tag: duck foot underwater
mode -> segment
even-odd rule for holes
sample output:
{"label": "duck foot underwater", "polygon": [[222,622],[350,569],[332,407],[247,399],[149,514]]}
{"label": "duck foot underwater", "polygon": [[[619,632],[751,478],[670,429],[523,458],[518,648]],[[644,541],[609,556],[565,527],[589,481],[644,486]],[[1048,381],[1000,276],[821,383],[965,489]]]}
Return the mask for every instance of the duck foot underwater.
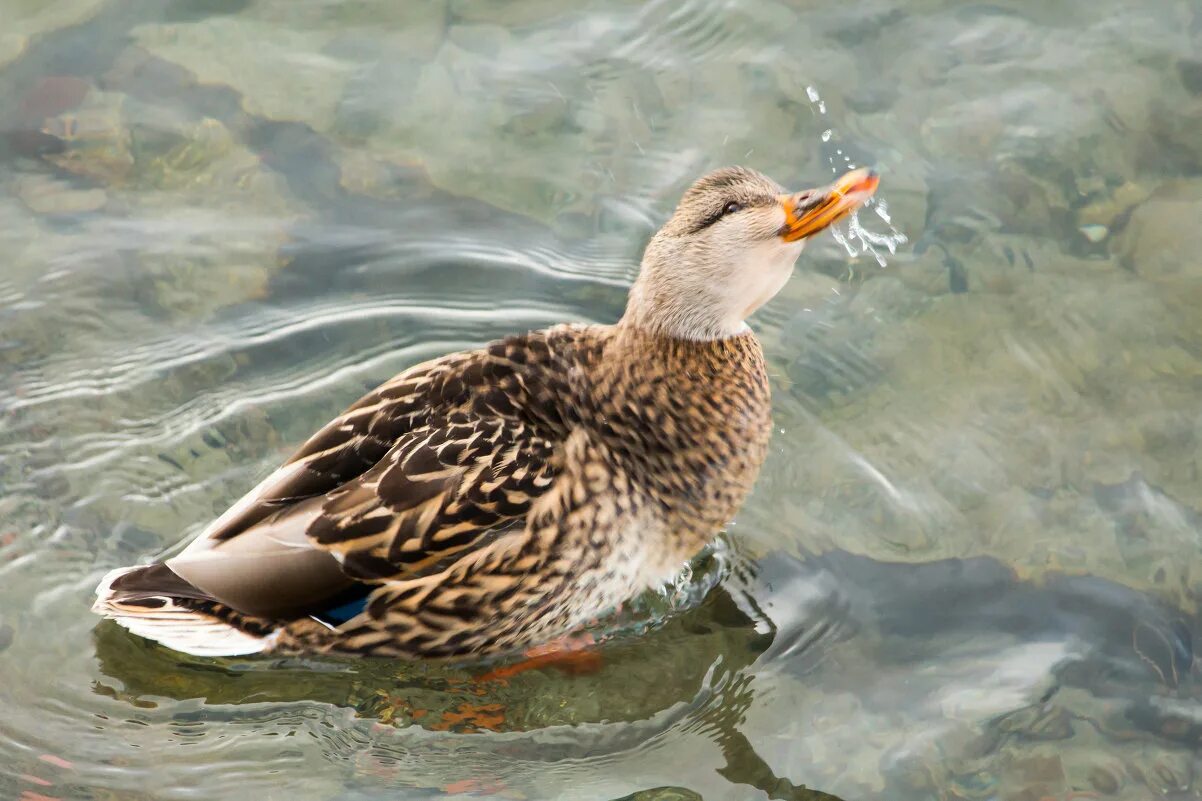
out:
{"label": "duck foot underwater", "polygon": [[521,660],[490,670],[477,679],[482,682],[504,681],[523,672],[553,667],[572,675],[581,675],[598,672],[602,665],[602,657],[596,649],[597,641],[591,634],[584,634],[562,637],[526,650]]}

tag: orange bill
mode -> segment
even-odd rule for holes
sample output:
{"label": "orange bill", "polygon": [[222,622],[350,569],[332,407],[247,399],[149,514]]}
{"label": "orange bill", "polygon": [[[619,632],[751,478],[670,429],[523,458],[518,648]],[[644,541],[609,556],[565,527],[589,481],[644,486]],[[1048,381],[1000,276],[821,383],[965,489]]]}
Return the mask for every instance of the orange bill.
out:
{"label": "orange bill", "polygon": [[787,220],[779,232],[785,242],[794,242],[817,233],[852,213],[876,192],[879,182],[879,175],[874,169],[862,168],[847,173],[830,186],[810,193],[805,192],[781,197],[781,201]]}

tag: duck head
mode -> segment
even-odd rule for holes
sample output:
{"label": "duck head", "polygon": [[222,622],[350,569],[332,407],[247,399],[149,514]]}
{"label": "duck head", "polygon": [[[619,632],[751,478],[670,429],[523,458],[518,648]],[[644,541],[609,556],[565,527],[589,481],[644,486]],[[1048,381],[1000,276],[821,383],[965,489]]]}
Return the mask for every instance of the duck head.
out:
{"label": "duck head", "polygon": [[718,169],[700,178],[686,191],[670,220],[651,238],[643,257],[639,276],[631,290],[623,323],[675,338],[706,340],[730,337],[746,330],[745,320],[782,289],[808,239],[852,212],[874,193],[880,180],[875,170],[853,170],[828,186],[791,193],[758,171],[737,166]]}

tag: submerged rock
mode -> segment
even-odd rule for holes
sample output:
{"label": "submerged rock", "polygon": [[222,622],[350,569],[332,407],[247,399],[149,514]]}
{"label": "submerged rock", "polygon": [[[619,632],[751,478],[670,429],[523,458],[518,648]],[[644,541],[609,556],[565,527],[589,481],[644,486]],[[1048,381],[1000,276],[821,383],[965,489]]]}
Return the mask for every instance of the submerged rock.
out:
{"label": "submerged rock", "polygon": [[107,193],[101,188],[83,189],[74,188],[66,182],[43,175],[34,174],[21,177],[16,182],[16,194],[30,210],[40,214],[76,214],[95,211],[103,207],[107,200]]}
{"label": "submerged rock", "polygon": [[335,36],[332,31],[308,30],[242,15],[237,17],[213,17],[187,24],[140,26],[132,32],[137,43],[155,55],[185,67],[202,83],[230,86],[239,92],[246,112],[270,119],[305,122],[318,130],[329,130],[333,123],[339,95],[352,72],[352,64],[343,58],[326,55],[322,52]]}
{"label": "submerged rock", "polygon": [[21,98],[20,113],[27,121],[40,125],[48,118],[54,117],[77,108],[84,100],[92,89],[92,83],[77,76],[63,75],[65,76],[44,76]]}
{"label": "submerged rock", "polygon": [[637,792],[616,801],[703,801],[703,796],[686,788],[674,787],[660,787]]}
{"label": "submerged rock", "polygon": [[1077,221],[1084,226],[1092,225],[1106,227],[1112,230],[1117,228],[1124,222],[1125,216],[1129,211],[1148,197],[1152,188],[1133,181],[1125,181],[1111,190],[1103,189],[1095,195],[1084,205],[1075,210]]}
{"label": "submerged rock", "polygon": [[198,119],[172,119],[141,109],[133,121],[136,161],[129,178],[129,192],[120,196],[138,214],[137,226],[146,230],[161,229],[165,243],[139,249],[137,260],[154,285],[150,296],[159,308],[187,317],[205,317],[219,308],[263,297],[271,278],[287,262],[278,249],[288,238],[290,228],[301,212],[300,204],[291,196],[283,175],[264,166],[259,156],[235,138],[225,125],[209,116]]}
{"label": "submerged rock", "polygon": [[3,7],[3,24],[0,28],[0,68],[4,67],[21,56],[31,40],[62,28],[81,23],[93,15],[105,4],[105,0],[62,0],[58,2],[46,3],[39,0],[9,0]]}
{"label": "submerged rock", "polygon": [[1119,243],[1119,252],[1127,265],[1138,275],[1154,280],[1163,281],[1183,280],[1202,281],[1202,200],[1202,178],[1173,180],[1158,189],[1133,211]]}
{"label": "submerged rock", "polygon": [[42,132],[63,143],[62,151],[46,154],[43,158],[61,169],[104,185],[118,185],[124,182],[134,164],[128,120],[124,110],[125,96],[118,93],[106,92],[91,92],[77,108],[46,119],[42,128]]}

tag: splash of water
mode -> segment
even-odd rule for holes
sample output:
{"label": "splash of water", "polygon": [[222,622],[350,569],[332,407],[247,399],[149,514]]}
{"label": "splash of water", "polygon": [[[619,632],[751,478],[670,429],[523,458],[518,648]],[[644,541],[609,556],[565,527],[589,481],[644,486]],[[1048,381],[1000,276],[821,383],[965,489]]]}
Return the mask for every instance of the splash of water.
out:
{"label": "splash of water", "polygon": [[885,200],[870,199],[863,208],[871,208],[888,225],[889,233],[880,233],[866,229],[861,222],[859,211],[853,213],[848,219],[846,232],[837,226],[831,226],[832,235],[845,249],[850,256],[870,254],[882,269],[887,266],[887,261],[881,250],[886,248],[891,256],[896,254],[897,247],[907,242],[908,238],[891,224]]}
{"label": "splash of water", "polygon": [[[858,210],[849,216],[846,231],[837,226],[831,226],[832,235],[845,249],[849,256],[871,255],[882,269],[888,265],[883,251],[887,250],[890,255],[896,254],[897,247],[909,241],[906,235],[892,225],[886,201],[874,197],[865,203],[863,209],[871,208],[888,227],[888,233],[875,232],[864,227]],[[833,175],[857,167],[841,148],[836,148],[833,154],[827,156]],[[818,91],[812,86],[806,86],[807,97],[821,116],[826,116],[827,108]],[[834,127],[826,127],[821,134],[821,142],[828,143],[837,135]],[[836,164],[836,155],[843,160],[843,165]]]}

